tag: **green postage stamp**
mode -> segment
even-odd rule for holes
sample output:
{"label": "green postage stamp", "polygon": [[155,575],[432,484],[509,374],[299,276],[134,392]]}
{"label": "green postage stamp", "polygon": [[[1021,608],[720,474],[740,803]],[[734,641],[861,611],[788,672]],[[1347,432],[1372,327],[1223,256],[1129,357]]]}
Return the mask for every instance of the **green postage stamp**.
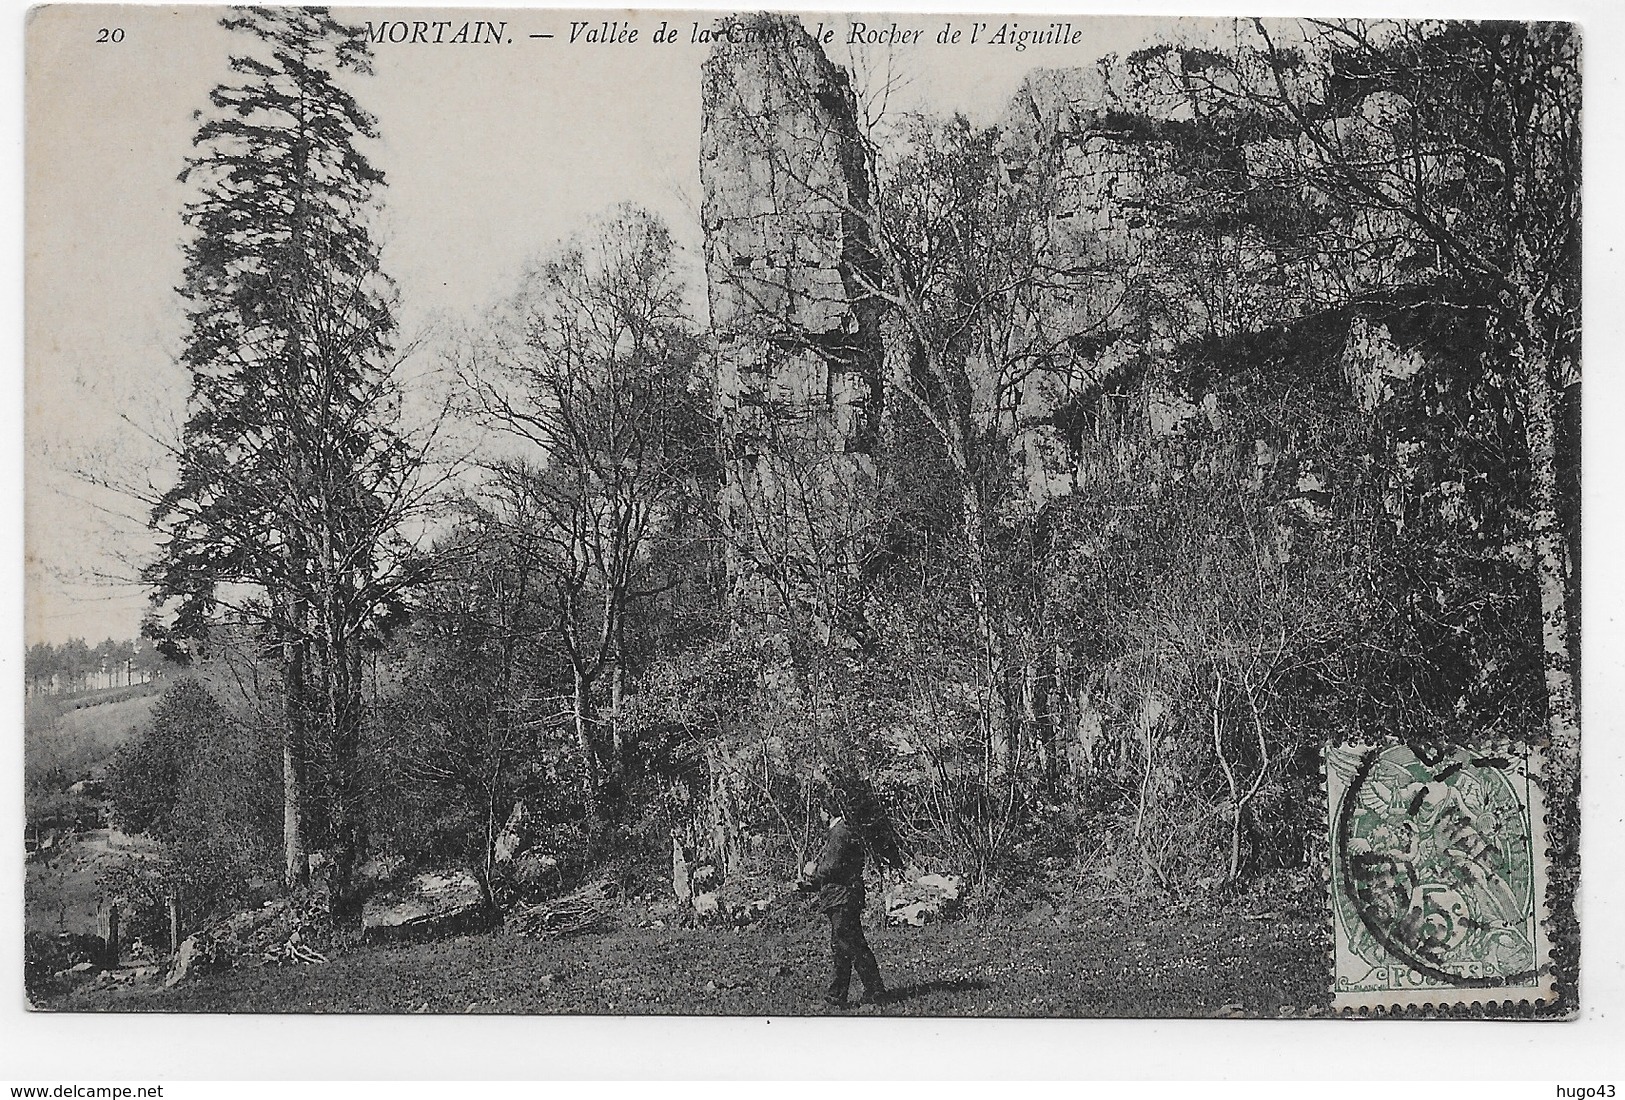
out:
{"label": "green postage stamp", "polygon": [[1326,757],[1332,926],[1334,939],[1333,1008],[1379,1010],[1424,1006],[1445,1010],[1493,1002],[1545,1002],[1555,995],[1544,923],[1547,849],[1538,752],[1526,747],[1449,751],[1427,760],[1410,746],[1329,746]]}

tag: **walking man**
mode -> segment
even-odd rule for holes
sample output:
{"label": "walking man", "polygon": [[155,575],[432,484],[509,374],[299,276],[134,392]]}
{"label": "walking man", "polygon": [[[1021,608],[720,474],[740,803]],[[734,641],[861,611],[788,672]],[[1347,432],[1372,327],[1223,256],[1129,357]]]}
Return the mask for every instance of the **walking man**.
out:
{"label": "walking man", "polygon": [[827,1005],[838,1008],[849,1007],[847,996],[852,969],[856,968],[864,989],[864,1003],[877,1003],[884,999],[885,988],[874,956],[865,938],[861,919],[866,899],[864,879],[864,846],[851,823],[833,809],[826,807],[819,812],[830,831],[817,859],[807,862],[802,871],[802,883],[818,890],[817,906],[829,915],[833,958],[833,975],[824,999]]}

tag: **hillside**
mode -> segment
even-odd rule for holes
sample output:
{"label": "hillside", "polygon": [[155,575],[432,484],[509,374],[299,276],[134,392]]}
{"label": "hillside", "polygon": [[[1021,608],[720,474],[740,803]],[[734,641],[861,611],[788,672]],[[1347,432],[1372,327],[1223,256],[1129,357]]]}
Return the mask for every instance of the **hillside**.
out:
{"label": "hillside", "polygon": [[24,755],[28,812],[31,819],[69,785],[88,776],[93,770],[110,762],[119,748],[129,741],[150,718],[157,691],[74,708],[73,698],[35,697],[27,700],[24,727]]}

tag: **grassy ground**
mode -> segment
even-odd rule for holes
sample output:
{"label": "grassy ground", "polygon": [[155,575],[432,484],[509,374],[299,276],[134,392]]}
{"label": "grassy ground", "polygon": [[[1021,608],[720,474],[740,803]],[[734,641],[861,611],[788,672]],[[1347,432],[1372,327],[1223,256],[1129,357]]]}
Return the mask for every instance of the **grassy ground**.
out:
{"label": "grassy ground", "polygon": [[[93,755],[108,757],[130,738],[139,727],[148,721],[157,698],[156,692],[147,692],[95,704],[74,706],[62,704],[54,722],[41,725],[56,725],[58,738],[71,745],[79,746]],[[41,748],[56,747],[47,736],[41,738]],[[38,707],[43,712],[50,711],[49,703]]]}
{"label": "grassy ground", "polygon": [[149,721],[157,695],[149,694],[73,709],[59,698],[31,697],[25,705],[24,750],[27,801],[32,816],[38,804],[80,778],[85,778],[94,767],[111,761],[118,749],[133,738],[139,729]]}
{"label": "grassy ground", "polygon": [[[80,1011],[241,1012],[538,1013],[804,1015],[829,1012],[819,1001],[828,962],[827,928],[811,915],[773,930],[628,929],[551,942],[492,932],[419,945],[363,949],[322,965],[242,970],[199,976],[167,991],[153,984],[113,988],[83,987],[53,1007]],[[884,1005],[857,1008],[855,1015],[1120,1016],[1305,1015],[1326,1004],[1322,926],[1316,918],[1278,913],[1214,913],[1197,907],[1170,911],[1147,908],[1128,915],[1007,923],[965,922],[911,929],[870,929],[870,938],[895,997]]]}

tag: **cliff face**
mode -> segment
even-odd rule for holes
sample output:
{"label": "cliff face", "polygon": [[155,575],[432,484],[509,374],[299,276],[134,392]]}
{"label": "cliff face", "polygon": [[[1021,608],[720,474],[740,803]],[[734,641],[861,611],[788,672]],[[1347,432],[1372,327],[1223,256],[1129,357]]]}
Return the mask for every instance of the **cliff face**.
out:
{"label": "cliff face", "polygon": [[[1437,255],[1394,213],[1378,209],[1342,210],[1304,189],[1305,166],[1314,163],[1311,137],[1258,137],[1225,150],[1202,143],[1183,104],[1132,104],[1096,70],[1036,70],[1025,79],[1000,122],[1001,154],[1013,185],[1041,171],[1051,175],[1050,262],[1060,269],[1089,273],[1097,292],[1081,303],[1059,301],[1046,320],[1057,333],[1080,335],[1022,395],[1003,426],[1019,486],[1037,503],[1081,491],[1112,467],[1138,469],[1151,490],[1201,464],[1226,463],[1244,489],[1273,498],[1282,526],[1281,551],[1291,553],[1291,526],[1320,522],[1328,489],[1324,460],[1289,424],[1259,421],[1271,375],[1311,374],[1322,405],[1371,417],[1387,405],[1424,366],[1423,353],[1414,324],[1404,340],[1350,304],[1375,295],[1393,300],[1436,277]],[[1342,150],[1360,149],[1379,163],[1393,155],[1409,106],[1388,92],[1347,103],[1320,123],[1319,141]],[[1321,225],[1307,248],[1274,219],[1303,218],[1303,199]],[[1401,481],[1414,480],[1413,457],[1401,447],[1373,457]],[[1430,187],[1460,173],[1460,166],[1435,160],[1414,165]]]}
{"label": "cliff face", "polygon": [[734,33],[720,40],[703,68],[702,209],[711,316],[718,343],[718,396],[727,469],[721,516],[730,533],[735,614],[776,614],[774,594],[791,597],[826,636],[838,628],[842,592],[868,545],[876,483],[875,453],[883,407],[883,357],[864,220],[868,197],[853,96],[845,73],[829,61],[794,17],[759,15],[732,22]]}
{"label": "cliff face", "polygon": [[[1132,102],[1097,70],[1037,70],[1028,75],[1000,121],[999,155],[1009,187],[1032,189],[1048,208],[1044,259],[1076,275],[1073,288],[1046,299],[1033,344],[1053,347],[1017,387],[998,380],[999,364],[967,363],[972,389],[1008,397],[976,402],[977,429],[1006,441],[1014,495],[1037,507],[1132,469],[1152,493],[1197,468],[1229,466],[1240,484],[1275,498],[1283,517],[1314,520],[1329,488],[1319,459],[1283,424],[1247,426],[1264,374],[1314,367],[1315,384],[1334,402],[1369,415],[1417,370],[1416,351],[1395,341],[1387,327],[1350,313],[1330,336],[1319,322],[1373,287],[1398,288],[1432,278],[1435,260],[1392,215],[1329,211],[1319,251],[1288,248],[1272,227],[1269,189],[1279,183],[1283,203],[1295,203],[1309,139],[1261,138],[1220,153],[1193,140],[1188,108]],[[759,16],[737,24],[747,32],[719,44],[705,66],[702,181],[711,310],[719,341],[718,380],[728,468],[723,517],[732,532],[734,593],[738,608],[764,607],[793,588],[826,628],[839,619],[847,585],[874,539],[872,508],[881,477],[876,465],[888,377],[865,227],[869,198],[851,85],[792,17]],[[1320,137],[1381,153],[1403,122],[1406,104],[1380,93],[1344,107]],[[1248,193],[1229,192],[1235,217],[1206,218],[1200,189],[1223,172],[1254,181]],[[1248,360],[1261,340],[1298,365]],[[1282,336],[1307,321],[1318,327],[1313,349]],[[1183,201],[1194,216],[1183,230],[1167,214]],[[1404,473],[1404,454],[1382,459]],[[836,576],[814,563],[842,562]]]}

